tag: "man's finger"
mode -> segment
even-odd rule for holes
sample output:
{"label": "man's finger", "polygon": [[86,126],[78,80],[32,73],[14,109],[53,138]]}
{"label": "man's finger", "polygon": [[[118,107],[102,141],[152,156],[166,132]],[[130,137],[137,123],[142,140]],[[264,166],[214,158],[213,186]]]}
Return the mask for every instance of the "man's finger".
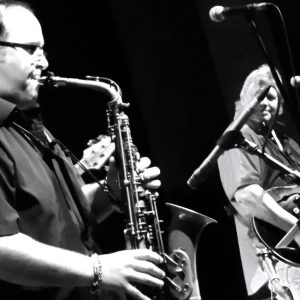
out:
{"label": "man's finger", "polygon": [[133,299],[140,300],[151,300],[150,298],[140,292],[137,288],[132,285],[129,285],[127,289],[128,296],[129,294]]}
{"label": "man's finger", "polygon": [[151,190],[155,189],[159,189],[161,186],[161,181],[157,179],[158,180],[153,180],[149,182],[144,184],[144,187],[147,189]]}
{"label": "man's finger", "polygon": [[137,171],[142,172],[151,165],[151,160],[147,157],[140,157],[142,158],[138,161],[140,162],[137,162]]}
{"label": "man's finger", "polygon": [[141,176],[143,181],[145,181],[150,180],[159,176],[160,174],[160,169],[157,167],[150,167],[152,168],[148,168],[143,172],[142,172]]}

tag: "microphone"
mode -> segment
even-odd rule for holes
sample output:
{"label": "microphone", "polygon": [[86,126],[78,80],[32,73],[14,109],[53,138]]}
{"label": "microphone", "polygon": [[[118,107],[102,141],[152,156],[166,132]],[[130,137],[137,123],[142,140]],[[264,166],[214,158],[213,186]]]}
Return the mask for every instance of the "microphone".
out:
{"label": "microphone", "polygon": [[251,115],[255,110],[258,105],[267,95],[271,86],[267,86],[258,97],[253,99],[249,104],[243,111],[236,120],[233,121],[224,132],[219,140],[217,144],[209,155],[202,163],[193,173],[190,177],[187,182],[188,186],[193,189],[196,190],[206,177],[212,169],[218,159],[225,150],[231,146],[232,148],[232,141],[235,141],[237,136],[239,135],[235,135],[243,126]]}
{"label": "microphone", "polygon": [[272,3],[268,3],[264,2],[265,3],[257,3],[242,5],[229,7],[219,6],[215,6],[210,9],[209,13],[210,19],[214,22],[220,22],[224,21],[227,16],[234,15],[252,13],[256,11],[264,10]]}
{"label": "microphone", "polygon": [[291,77],[290,82],[290,84],[294,87],[300,87],[300,76],[298,75]]}

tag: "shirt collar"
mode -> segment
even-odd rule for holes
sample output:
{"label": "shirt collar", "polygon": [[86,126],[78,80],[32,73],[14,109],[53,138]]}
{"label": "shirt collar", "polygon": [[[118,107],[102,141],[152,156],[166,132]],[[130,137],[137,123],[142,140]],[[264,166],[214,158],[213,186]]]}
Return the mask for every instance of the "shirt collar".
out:
{"label": "shirt collar", "polygon": [[248,126],[249,127],[255,132],[260,135],[264,135],[263,136],[268,132],[268,126],[265,125],[265,123],[261,123],[252,121],[253,120],[248,120],[247,124]]}
{"label": "shirt collar", "polygon": [[11,113],[13,112],[16,107],[16,105],[1,98],[0,99],[0,126],[2,126],[8,118]]}

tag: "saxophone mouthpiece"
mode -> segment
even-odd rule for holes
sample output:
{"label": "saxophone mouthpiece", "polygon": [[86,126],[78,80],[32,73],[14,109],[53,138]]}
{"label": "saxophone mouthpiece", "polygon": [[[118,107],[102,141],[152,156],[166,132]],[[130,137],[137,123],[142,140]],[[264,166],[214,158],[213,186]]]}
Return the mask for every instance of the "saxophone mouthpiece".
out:
{"label": "saxophone mouthpiece", "polygon": [[49,85],[47,84],[51,85],[56,86],[52,79],[54,77],[54,73],[49,71],[48,71],[46,76],[44,76],[40,77],[38,81],[39,81],[39,85]]}

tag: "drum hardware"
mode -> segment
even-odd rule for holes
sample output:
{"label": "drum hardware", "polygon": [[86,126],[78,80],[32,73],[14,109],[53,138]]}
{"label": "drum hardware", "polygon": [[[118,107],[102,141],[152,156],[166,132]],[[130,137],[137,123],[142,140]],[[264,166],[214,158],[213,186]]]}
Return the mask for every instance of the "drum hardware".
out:
{"label": "drum hardware", "polygon": [[276,298],[274,299],[283,300],[292,300],[294,299],[290,290],[288,287],[281,284],[280,279],[275,269],[275,261],[272,254],[272,251],[266,247],[260,248],[256,247],[256,254],[259,260],[260,265],[263,271],[264,271],[268,278],[269,284],[269,288],[271,292],[271,293],[275,293]]}

